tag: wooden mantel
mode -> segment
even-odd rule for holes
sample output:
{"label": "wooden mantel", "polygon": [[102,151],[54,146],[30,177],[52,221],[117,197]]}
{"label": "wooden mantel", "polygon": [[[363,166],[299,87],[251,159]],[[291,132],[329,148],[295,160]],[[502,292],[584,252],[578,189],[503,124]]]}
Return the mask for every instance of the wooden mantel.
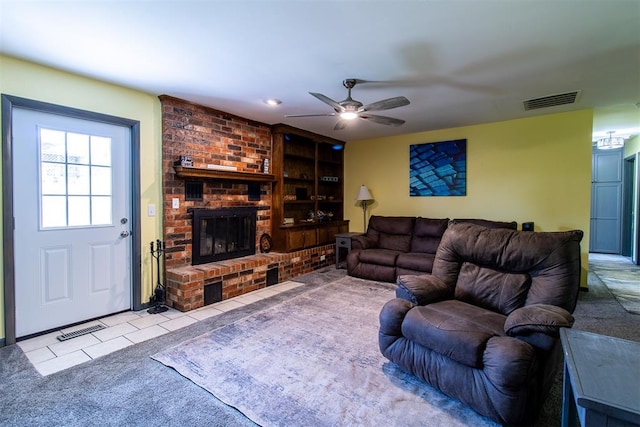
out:
{"label": "wooden mantel", "polygon": [[243,182],[275,182],[275,177],[273,174],[257,173],[234,171],[219,170],[215,169],[178,166],[173,166],[177,177],[181,178],[217,180],[225,180]]}

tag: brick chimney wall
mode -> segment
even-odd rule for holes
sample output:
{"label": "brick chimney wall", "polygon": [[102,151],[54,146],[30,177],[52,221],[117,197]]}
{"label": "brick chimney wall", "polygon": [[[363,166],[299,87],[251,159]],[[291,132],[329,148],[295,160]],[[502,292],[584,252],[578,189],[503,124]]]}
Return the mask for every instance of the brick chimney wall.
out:
{"label": "brick chimney wall", "polygon": [[[203,201],[185,201],[185,180],[176,177],[173,167],[180,155],[192,156],[194,167],[206,168],[208,164],[236,167],[238,171],[260,173],[263,159],[271,159],[271,131],[268,125],[243,118],[168,96],[163,95],[159,97],[162,107],[162,142],[163,170],[165,266],[168,268],[191,265],[191,219],[186,209],[193,207],[213,209],[217,208],[239,206],[256,206],[258,210],[256,240],[256,252],[259,252],[258,240],[262,233],[271,233],[271,210],[272,188],[270,183],[260,184],[260,201],[249,201],[247,184],[233,181],[213,180],[204,180]],[[172,201],[175,197],[179,200],[179,209],[172,209]]]}

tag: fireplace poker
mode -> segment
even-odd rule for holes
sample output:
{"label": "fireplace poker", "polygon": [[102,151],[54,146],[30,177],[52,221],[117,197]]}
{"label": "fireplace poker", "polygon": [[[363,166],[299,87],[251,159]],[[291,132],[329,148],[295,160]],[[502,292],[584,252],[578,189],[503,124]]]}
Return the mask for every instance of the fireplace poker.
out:
{"label": "fireplace poker", "polygon": [[[154,242],[150,241],[150,249],[151,255],[156,261],[157,280],[155,288],[149,302],[155,305],[146,311],[150,314],[155,314],[164,312],[169,309],[163,305],[165,301],[166,293],[165,287],[160,280],[160,258],[164,252],[163,242],[158,239],[156,242],[156,246],[154,249]],[[153,281],[153,267],[152,269],[152,283]]]}

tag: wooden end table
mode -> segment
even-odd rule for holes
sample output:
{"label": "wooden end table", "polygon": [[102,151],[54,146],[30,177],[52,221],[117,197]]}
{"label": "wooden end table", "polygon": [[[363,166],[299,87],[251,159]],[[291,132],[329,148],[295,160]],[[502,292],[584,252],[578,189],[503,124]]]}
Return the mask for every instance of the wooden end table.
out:
{"label": "wooden end table", "polygon": [[341,263],[340,262],[340,248],[346,249],[347,255],[351,249],[351,238],[354,236],[361,235],[364,233],[356,232],[349,232],[347,233],[340,233],[335,235],[336,239],[335,260],[335,267],[336,269],[340,268]]}
{"label": "wooden end table", "polygon": [[562,415],[562,427],[575,426],[577,416],[582,427],[601,426],[640,426],[640,343],[577,330],[563,328],[559,331],[565,359],[564,368]]}

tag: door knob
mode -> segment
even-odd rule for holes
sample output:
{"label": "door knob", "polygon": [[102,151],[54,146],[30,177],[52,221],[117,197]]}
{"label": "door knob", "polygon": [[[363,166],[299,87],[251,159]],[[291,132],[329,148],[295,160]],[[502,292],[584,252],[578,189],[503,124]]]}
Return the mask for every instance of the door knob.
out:
{"label": "door knob", "polygon": [[122,231],[120,234],[121,237],[124,238],[128,237],[130,234],[130,232],[125,230],[126,231]]}

